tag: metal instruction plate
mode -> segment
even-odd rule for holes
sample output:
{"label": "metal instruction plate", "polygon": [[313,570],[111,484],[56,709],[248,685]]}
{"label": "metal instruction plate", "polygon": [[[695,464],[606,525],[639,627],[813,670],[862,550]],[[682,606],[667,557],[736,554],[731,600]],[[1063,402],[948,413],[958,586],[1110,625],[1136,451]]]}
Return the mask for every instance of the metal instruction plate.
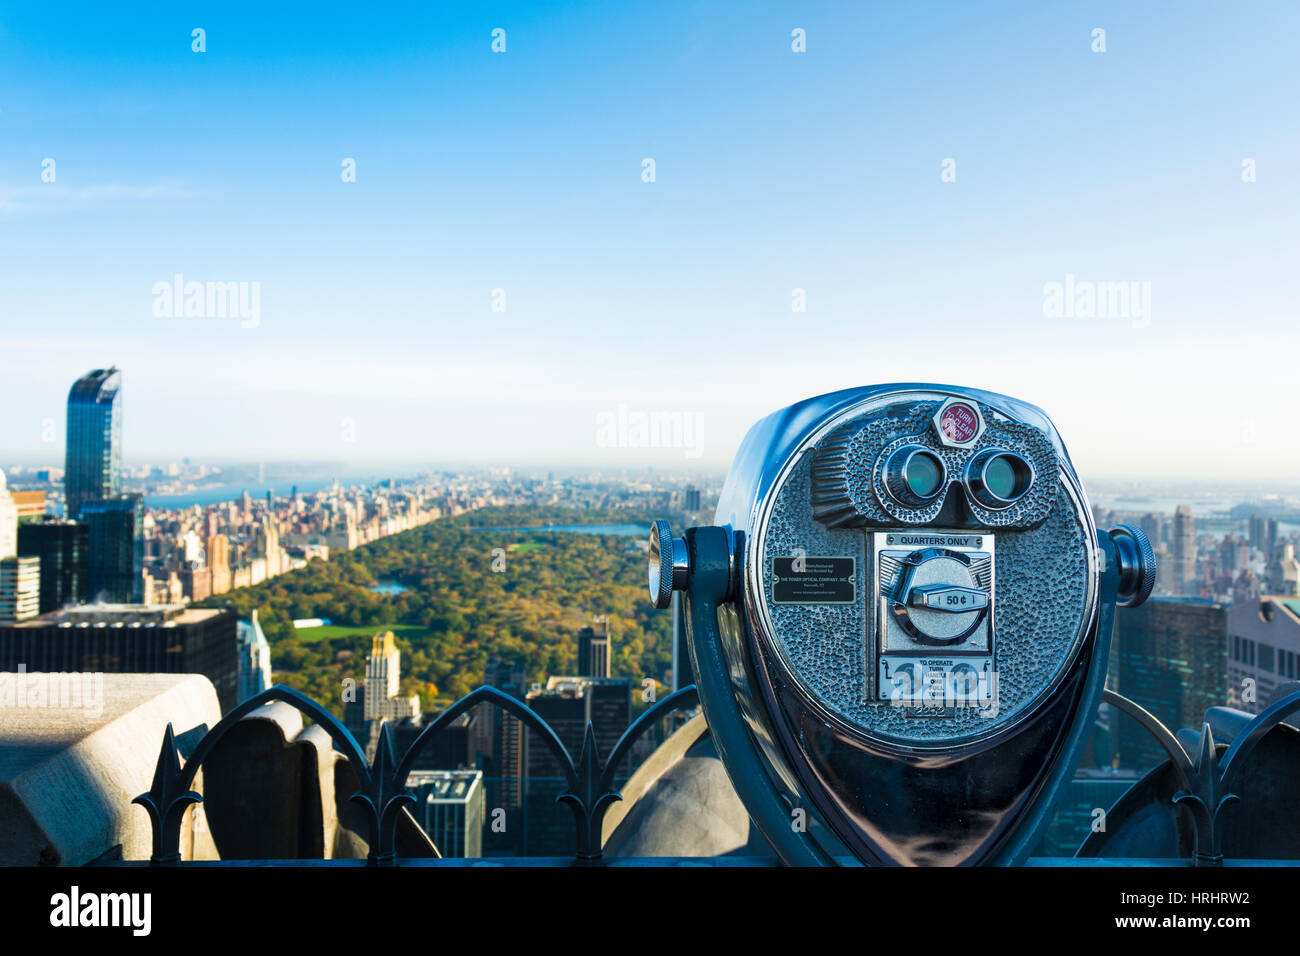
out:
{"label": "metal instruction plate", "polygon": [[790,555],[772,558],[772,603],[777,604],[851,604],[856,602],[856,560],[851,557]]}

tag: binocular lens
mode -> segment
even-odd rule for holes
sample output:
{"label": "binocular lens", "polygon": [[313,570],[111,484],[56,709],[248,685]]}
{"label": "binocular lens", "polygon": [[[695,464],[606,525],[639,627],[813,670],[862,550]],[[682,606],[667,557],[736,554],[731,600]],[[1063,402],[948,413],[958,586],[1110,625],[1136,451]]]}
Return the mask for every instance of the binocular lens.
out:
{"label": "binocular lens", "polygon": [[915,507],[926,505],[938,495],[944,486],[946,471],[942,461],[932,452],[919,445],[905,445],[892,452],[886,464],[886,487],[893,498],[905,505]]}
{"label": "binocular lens", "polygon": [[967,484],[970,492],[977,502],[988,508],[997,509],[1008,507],[1027,492],[1033,480],[1033,469],[1027,460],[1014,453],[996,450],[986,450],[975,457],[969,466]]}
{"label": "binocular lens", "polygon": [[933,497],[940,489],[943,478],[943,469],[939,462],[932,455],[920,453],[910,458],[905,469],[905,476],[908,487],[917,496],[923,498]]}
{"label": "binocular lens", "polygon": [[989,463],[985,470],[984,477],[985,483],[991,493],[1003,499],[1010,499],[1017,496],[1020,489],[1021,479],[1017,472],[1015,465],[1005,456],[998,456]]}

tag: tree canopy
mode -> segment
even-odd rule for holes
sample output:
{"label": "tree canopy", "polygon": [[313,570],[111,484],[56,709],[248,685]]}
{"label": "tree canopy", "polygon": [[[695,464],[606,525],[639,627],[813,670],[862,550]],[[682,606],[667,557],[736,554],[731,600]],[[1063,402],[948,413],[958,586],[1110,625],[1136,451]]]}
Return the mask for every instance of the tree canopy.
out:
{"label": "tree canopy", "polygon": [[[637,688],[646,677],[662,682],[671,664],[671,615],[652,610],[645,589],[645,553],[633,537],[565,532],[489,530],[493,528],[572,524],[649,523],[649,517],[626,511],[582,511],[545,507],[494,507],[439,521],[376,541],[259,584],[209,598],[203,606],[233,606],[245,619],[255,607],[272,650],[274,679],[300,690],[341,717],[345,679],[363,681],[372,634],[393,628],[401,651],[402,693],[418,693],[425,710],[443,707],[482,684],[487,660],[494,655],[540,682],[548,676],[576,673],[576,632],[597,615],[608,615],[612,636],[612,674],[631,678]],[[293,619],[326,618],[333,625],[313,636],[313,629],[294,629]],[[393,594],[372,591],[380,582],[400,585],[408,590]],[[340,628],[356,629],[338,636]]]}

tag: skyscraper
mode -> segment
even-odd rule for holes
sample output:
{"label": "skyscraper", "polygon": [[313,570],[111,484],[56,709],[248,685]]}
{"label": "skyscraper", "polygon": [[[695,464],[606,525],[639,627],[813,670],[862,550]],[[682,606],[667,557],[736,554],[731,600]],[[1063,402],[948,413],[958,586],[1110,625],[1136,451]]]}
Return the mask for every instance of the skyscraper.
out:
{"label": "skyscraper", "polygon": [[1266,531],[1267,523],[1265,518],[1260,515],[1252,515],[1249,520],[1249,543],[1252,548],[1267,553],[1271,550],[1266,547]]}
{"label": "skyscraper", "polygon": [[22,491],[12,490],[11,494],[13,501],[17,508],[19,526],[34,520],[40,520],[46,513],[46,493],[42,490],[34,490]]}
{"label": "skyscraper", "polygon": [[282,565],[282,557],[283,553],[280,545],[279,526],[273,514],[269,512],[263,519],[259,542],[265,554],[267,577],[272,577],[281,573],[284,569]]}
{"label": "skyscraper", "polygon": [[1273,555],[1267,567],[1267,588],[1269,594],[1290,597],[1300,596],[1300,562],[1296,558],[1294,545],[1289,542],[1277,542],[1274,547]]}
{"label": "skyscraper", "polygon": [[1242,568],[1243,564],[1240,558],[1241,545],[1234,535],[1228,534],[1224,538],[1219,547],[1220,565],[1224,574],[1234,574]]}
{"label": "skyscraper", "polygon": [[242,702],[272,686],[269,645],[258,619],[258,609],[253,607],[249,621],[237,620],[237,638],[239,650],[238,675],[238,700]]}
{"label": "skyscraper", "polygon": [[212,682],[223,713],[237,705],[238,668],[235,611],[228,609],[202,609],[177,606],[138,605],[81,606],[55,612],[17,623],[0,625],[0,671],[16,671],[22,664],[27,671],[131,673],[201,673]]}
{"label": "skyscraper", "polygon": [[67,415],[65,492],[67,517],[77,518],[84,503],[92,500],[112,498],[120,493],[122,423],[120,394],[121,376],[116,368],[92,370],[75,382],[69,393]]}
{"label": "skyscraper", "polygon": [[364,703],[366,720],[395,720],[405,716],[418,717],[420,713],[418,696],[399,697],[400,665],[400,652],[396,646],[393,631],[386,631],[375,634],[372,641],[372,650],[367,662]]}
{"label": "skyscraper", "polygon": [[[412,769],[429,771],[452,770],[475,767],[479,756],[476,745],[479,736],[478,719],[480,715],[473,710],[461,714],[432,738],[427,740],[413,760]],[[394,754],[405,754],[428,725],[441,717],[441,712],[426,712],[417,717],[406,717],[386,722],[392,736]]]}
{"label": "skyscraper", "polygon": [[20,557],[13,556],[0,559],[0,621],[22,621],[36,617],[39,612],[39,559],[34,557]]}
{"label": "skyscraper", "polygon": [[407,785],[417,798],[412,811],[444,858],[476,858],[481,856],[485,810],[485,795],[482,772],[477,770],[425,771],[415,770],[408,776]]}
{"label": "skyscraper", "polygon": [[[1108,686],[1141,705],[1172,728],[1200,727],[1208,707],[1227,703],[1228,652],[1227,605],[1197,598],[1154,598],[1117,616],[1117,628],[1112,647]],[[1167,757],[1159,745],[1136,721],[1120,716],[1117,727],[1120,767],[1147,770]]]}
{"label": "skyscraper", "polygon": [[[479,720],[483,722],[483,731],[488,738],[484,764],[488,771],[485,784],[489,806],[504,809],[507,820],[517,822],[513,827],[508,824],[504,830],[490,829],[483,835],[489,854],[494,856],[515,855],[523,852],[524,818],[524,800],[528,767],[529,738],[531,734],[517,718],[496,707],[484,704],[479,707]],[[522,669],[493,656],[485,667],[484,682],[518,699],[524,699],[526,692],[526,677]]]}
{"label": "skyscraper", "polygon": [[143,589],[144,546],[143,528],[144,508],[142,495],[137,494],[123,494],[109,499],[85,501],[80,508],[81,520],[88,526],[88,595],[90,600],[114,603],[140,603],[144,600]]}
{"label": "skyscraper", "polygon": [[0,560],[17,555],[17,548],[18,509],[7,487],[4,472],[0,470]]}
{"label": "skyscraper", "polygon": [[206,560],[211,573],[211,594],[218,594],[226,593],[231,587],[231,576],[229,558],[229,540],[225,534],[213,534],[208,537],[205,550]]}
{"label": "skyscraper", "polygon": [[1286,683],[1300,679],[1300,599],[1268,596],[1255,601],[1238,601],[1228,611],[1229,653],[1229,685],[1232,705],[1256,714],[1270,703],[1277,689]]}
{"label": "skyscraper", "polygon": [[578,633],[578,676],[607,678],[611,676],[611,646],[608,617],[600,616],[594,619],[593,625],[581,628]]}
{"label": "skyscraper", "polygon": [[1139,527],[1148,537],[1154,547],[1158,550],[1163,540],[1164,523],[1161,515],[1154,513],[1148,513],[1139,518]]}
{"label": "skyscraper", "polygon": [[[629,679],[576,677],[549,677],[545,688],[537,687],[528,694],[525,702],[551,726],[574,760],[581,754],[588,722],[592,723],[595,742],[601,760],[607,759],[630,722],[631,688]],[[525,789],[525,854],[530,855],[563,855],[572,851],[574,837],[571,816],[559,808],[554,800],[565,787],[564,772],[551,752],[529,731],[531,738],[527,754],[527,785]],[[616,780],[627,773],[626,758],[616,772]]]}
{"label": "skyscraper", "polygon": [[1278,540],[1278,532],[1279,528],[1277,519],[1270,519],[1258,514],[1252,516],[1249,520],[1249,543],[1252,548],[1260,552],[1268,559],[1272,556]]}
{"label": "skyscraper", "polygon": [[88,527],[85,523],[47,516],[46,520],[26,523],[18,528],[18,555],[38,557],[40,562],[40,613],[44,614],[89,601],[88,564]]}
{"label": "skyscraper", "polygon": [[1179,595],[1197,596],[1198,588],[1196,562],[1197,555],[1194,522],[1191,507],[1187,505],[1179,505],[1175,513],[1172,545],[1174,562],[1174,583]]}

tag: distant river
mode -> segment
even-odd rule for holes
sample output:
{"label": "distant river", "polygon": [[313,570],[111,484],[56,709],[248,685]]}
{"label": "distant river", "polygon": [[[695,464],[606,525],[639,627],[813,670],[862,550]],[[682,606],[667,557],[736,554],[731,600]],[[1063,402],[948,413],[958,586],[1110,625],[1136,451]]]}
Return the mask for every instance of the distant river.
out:
{"label": "distant river", "polygon": [[1220,496],[1185,496],[1180,498],[1166,497],[1138,497],[1118,495],[1095,494],[1090,496],[1095,503],[1114,510],[1147,512],[1159,514],[1172,515],[1180,504],[1190,505],[1194,516],[1204,517],[1212,514],[1226,512],[1242,501],[1238,498],[1227,498]]}
{"label": "distant river", "polygon": [[293,486],[301,493],[310,494],[332,486],[334,478],[292,481],[288,480],[274,483],[257,483],[220,485],[201,488],[191,493],[175,495],[153,495],[144,497],[148,507],[167,509],[179,509],[197,505],[208,505],[240,500],[245,490],[254,499],[264,499],[267,491],[272,491],[280,497],[287,497]]}
{"label": "distant river", "polygon": [[[1231,496],[1185,496],[1180,498],[1166,497],[1149,497],[1115,496],[1100,494],[1092,498],[1093,503],[1109,509],[1126,512],[1156,513],[1168,518],[1173,515],[1178,505],[1189,504],[1195,519],[1209,519],[1223,516],[1234,507],[1245,502],[1244,498]],[[1300,530],[1300,526],[1282,520],[1279,524],[1279,532],[1284,536]]]}
{"label": "distant river", "polygon": [[588,525],[560,525],[521,527],[487,528],[483,527],[472,529],[481,532],[553,532],[587,534],[629,536],[648,536],[649,530],[648,525],[638,524],[592,524]]}

